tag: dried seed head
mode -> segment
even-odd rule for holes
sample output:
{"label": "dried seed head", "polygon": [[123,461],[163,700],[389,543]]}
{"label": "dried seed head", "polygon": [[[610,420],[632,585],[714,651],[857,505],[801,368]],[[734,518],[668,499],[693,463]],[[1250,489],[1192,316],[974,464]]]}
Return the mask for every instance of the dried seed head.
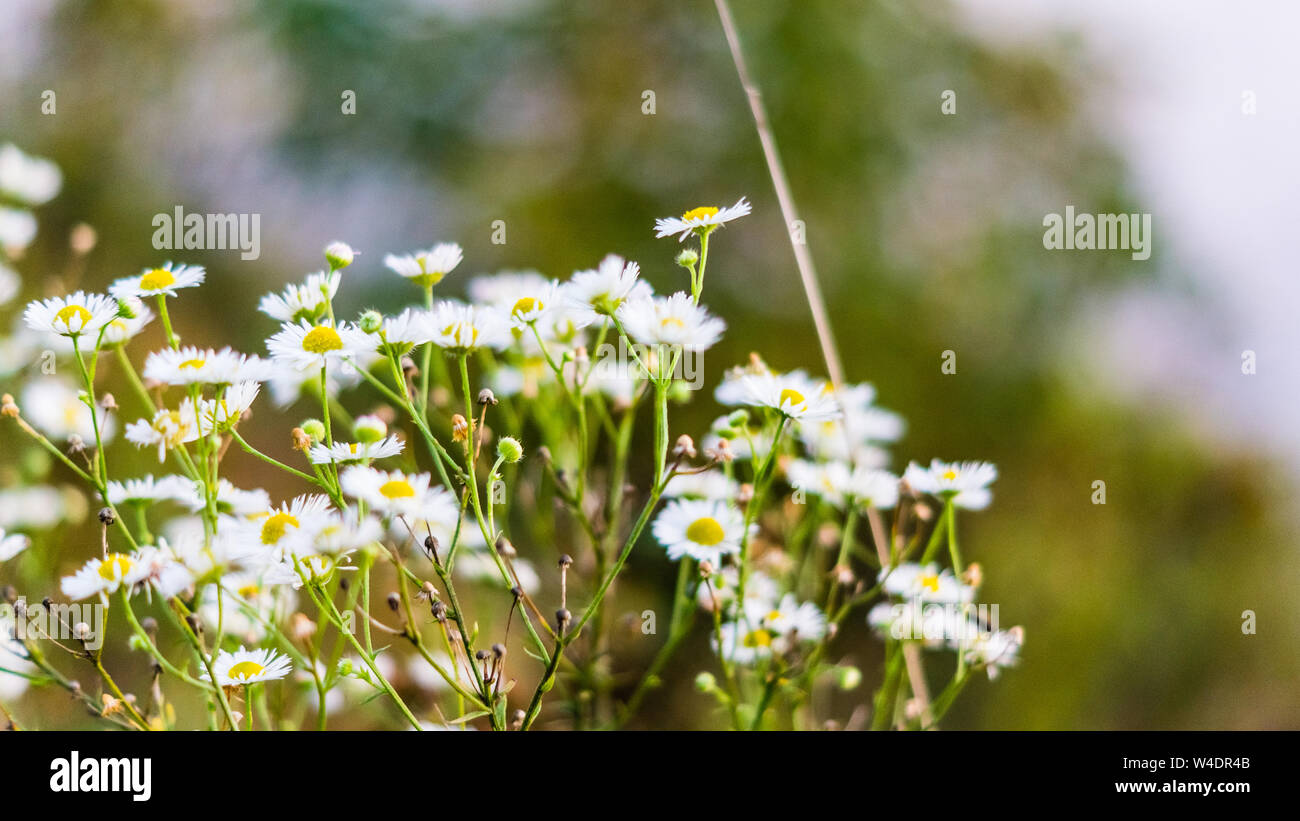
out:
{"label": "dried seed head", "polygon": [[498,554],[506,558],[516,558],[517,552],[508,538],[503,534],[497,538],[495,545]]}
{"label": "dried seed head", "polygon": [[106,507],[99,510],[98,514],[98,518],[101,523],[106,526],[110,526],[114,524],[116,519],[113,509]]}
{"label": "dried seed head", "polygon": [[438,622],[444,622],[447,617],[447,609],[445,604],[439,600],[435,600],[431,606],[431,614]]}
{"label": "dried seed head", "polygon": [[700,562],[698,569],[699,574],[702,579],[708,579],[714,574],[715,568],[712,562],[708,560],[704,560]]}
{"label": "dried seed head", "polygon": [[81,641],[85,641],[91,637],[91,629],[89,624],[85,622],[78,622],[73,627],[73,634],[75,638]]}
{"label": "dried seed head", "polygon": [[480,661],[486,661],[490,654],[485,650],[481,649],[475,652],[475,658]]}
{"label": "dried seed head", "polygon": [[567,568],[573,564],[573,558],[567,554],[562,554],[558,561],[559,568]]}
{"label": "dried seed head", "polygon": [[80,435],[74,433],[68,437],[68,452],[71,454],[78,454],[84,451],[86,447],[84,440]]}
{"label": "dried seed head", "polygon": [[426,552],[431,558],[437,555],[439,544],[437,539],[430,532],[423,541],[423,545]]}
{"label": "dried seed head", "polygon": [[735,457],[734,451],[726,439],[719,439],[715,447],[705,454],[712,460],[722,463],[728,463],[734,461]]}
{"label": "dried seed head", "polygon": [[460,442],[465,441],[469,433],[469,425],[465,417],[460,414],[455,414],[452,418],[452,427],[453,441]]}
{"label": "dried seed head", "polygon": [[506,647],[502,644],[498,643],[494,643],[491,649],[494,656],[499,659],[504,658],[507,652]]}
{"label": "dried seed head", "polygon": [[388,606],[393,612],[397,612],[401,605],[401,598],[397,592],[390,592],[386,599]]}
{"label": "dried seed head", "polygon": [[435,586],[429,581],[425,581],[421,587],[421,595],[427,599],[434,599],[438,596]]}
{"label": "dried seed head", "polygon": [[100,399],[100,406],[107,411],[114,411],[118,410],[118,406],[112,393],[105,393]]}
{"label": "dried seed head", "polygon": [[300,427],[294,427],[291,432],[292,445],[293,449],[305,452],[311,449],[311,437]]}
{"label": "dried seed head", "polygon": [[491,389],[485,388],[478,393],[477,402],[480,406],[494,406],[498,404],[498,401]]}
{"label": "dried seed head", "polygon": [[0,399],[0,415],[10,418],[18,418],[20,415],[20,408],[16,405],[13,395],[5,393]]}
{"label": "dried seed head", "polygon": [[563,631],[571,619],[572,615],[569,610],[562,608],[556,611],[556,620],[561,631]]}

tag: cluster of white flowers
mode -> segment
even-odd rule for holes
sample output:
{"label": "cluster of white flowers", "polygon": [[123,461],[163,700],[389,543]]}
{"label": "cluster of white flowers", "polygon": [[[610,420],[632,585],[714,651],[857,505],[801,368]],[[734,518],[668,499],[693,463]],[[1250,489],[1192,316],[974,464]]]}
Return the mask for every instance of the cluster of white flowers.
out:
{"label": "cluster of white flowers", "polygon": [[[533,727],[566,657],[588,676],[608,661],[606,596],[636,545],[655,540],[681,568],[665,661],[702,613],[728,685],[708,687],[735,723],[761,727],[775,699],[798,707],[826,660],[847,613],[880,597],[973,604],[955,541],[955,510],[987,507],[996,470],[982,463],[910,465],[902,477],[888,472],[888,447],[903,435],[901,419],[875,406],[871,385],[834,386],[801,370],[773,371],[758,357],[721,375],[713,398],[728,409],[700,440],[671,429],[668,399],[689,399],[676,363],[714,348],[727,326],[701,303],[710,234],[751,211],[744,198],[730,208],[701,207],[654,224],[659,236],[700,241],[677,257],[691,288],[657,295],[636,264],[612,253],[561,282],[533,271],[506,271],[469,280],[469,303],[440,293],[465,257],[454,242],[382,260],[424,298],[395,312],[336,317],[335,300],[358,253],[341,241],[325,248],[326,268],[261,298],[258,308],[268,319],[264,355],[244,353],[214,341],[182,342],[173,318],[212,277],[200,266],[170,262],[112,282],[107,289],[33,300],[23,313],[24,330],[72,364],[79,379],[35,377],[2,407],[59,471],[82,481],[101,507],[102,534],[92,557],[64,555],[22,520],[0,527],[0,563],[41,553],[40,568],[81,564],[58,585],[65,598],[125,609],[133,648],[153,657],[166,685],[197,687],[231,730],[252,714],[256,688],[283,679],[315,696],[319,727],[349,694],[382,695],[407,724],[423,728],[434,713],[503,729]],[[59,187],[44,165],[0,148],[0,192],[35,204]],[[1013,662],[1021,634],[1003,631],[956,645],[963,669],[997,669]],[[275,435],[252,425],[259,402],[311,408],[298,425]],[[133,607],[151,608],[187,640],[179,656],[136,618]],[[616,727],[630,718],[659,671],[656,665],[624,699],[624,707],[596,720]],[[144,728],[174,721],[117,700],[113,720]],[[404,636],[414,674],[379,652],[376,633]],[[293,488],[283,495],[231,482],[255,468]],[[830,527],[840,557],[827,569],[820,548]],[[651,405],[654,427],[637,439],[638,407]],[[615,340],[630,362],[593,357]],[[925,521],[933,522],[921,563],[912,561]],[[118,475],[121,464],[155,464],[151,474]],[[651,464],[649,484],[628,475],[638,460]],[[24,644],[0,636],[5,648],[37,661]],[[151,329],[162,343],[131,357]],[[505,660],[510,640],[528,650]],[[953,567],[936,564],[946,543]],[[109,451],[119,428],[127,444]]]}

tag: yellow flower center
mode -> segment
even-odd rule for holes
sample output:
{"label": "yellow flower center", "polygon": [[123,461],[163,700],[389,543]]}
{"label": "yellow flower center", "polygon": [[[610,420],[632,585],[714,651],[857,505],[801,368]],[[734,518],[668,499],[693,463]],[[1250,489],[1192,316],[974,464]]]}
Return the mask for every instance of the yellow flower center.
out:
{"label": "yellow flower center", "polygon": [[355,456],[358,452],[358,447],[359,447],[358,443],[350,443],[349,446],[350,453]]}
{"label": "yellow flower center", "polygon": [[74,317],[78,320],[78,327],[82,327],[92,319],[92,315],[85,307],[78,305],[72,304],[66,306],[57,312],[56,318],[66,326],[71,327]]}
{"label": "yellow flower center", "polygon": [[957,478],[957,474],[954,470],[949,469],[942,474],[942,478],[947,481],[953,481]]}
{"label": "yellow flower center", "polygon": [[666,317],[660,321],[661,327],[669,327],[684,328],[685,324],[683,320],[675,317]]}
{"label": "yellow flower center", "polygon": [[307,352],[318,354],[324,354],[330,351],[343,349],[343,343],[341,337],[334,328],[323,325],[315,328],[306,334],[302,341],[302,349]]}
{"label": "yellow flower center", "polygon": [[240,597],[247,599],[254,597],[259,593],[259,587],[255,584],[248,584],[243,586],[239,587],[237,591]]}
{"label": "yellow flower center", "polygon": [[724,529],[713,517],[703,517],[692,522],[687,528],[685,534],[690,541],[703,546],[712,546],[721,542],[725,537]]}
{"label": "yellow flower center", "polygon": [[934,574],[920,576],[920,584],[922,588],[930,590],[933,593],[937,594],[939,589],[939,576]]}
{"label": "yellow flower center", "polygon": [[391,480],[383,484],[379,489],[379,493],[386,498],[390,499],[405,498],[410,498],[415,496],[415,490],[409,482],[403,479]]}
{"label": "yellow flower center", "polygon": [[689,210],[683,214],[682,219],[688,222],[695,220],[703,219],[715,216],[719,212],[719,208],[710,206],[702,206]]}
{"label": "yellow flower center", "polygon": [[451,338],[458,346],[465,347],[469,347],[476,343],[478,336],[478,330],[471,325],[463,322],[455,322],[445,327],[442,331],[442,335]]}
{"label": "yellow flower center", "polygon": [[179,364],[178,369],[195,369],[195,370],[203,368],[206,364],[206,360],[197,358],[184,361]]}
{"label": "yellow flower center", "polygon": [[164,269],[154,269],[141,276],[138,287],[143,290],[158,290],[166,288],[175,283],[175,277],[171,272]]}
{"label": "yellow flower center", "polygon": [[255,662],[246,660],[233,665],[228,671],[227,676],[232,680],[247,679],[252,678],[264,672],[265,668],[261,665]]}
{"label": "yellow flower center", "polygon": [[769,622],[777,621],[781,619],[782,615],[779,610],[772,610],[766,615],[765,620]]}
{"label": "yellow flower center", "polygon": [[296,528],[300,526],[299,520],[287,512],[279,512],[268,517],[261,528],[261,539],[264,544],[275,544],[283,537],[290,526]]}
{"label": "yellow flower center", "polygon": [[758,647],[767,647],[771,645],[772,641],[772,636],[767,630],[759,629],[746,634],[742,642],[745,647],[753,648]]}
{"label": "yellow flower center", "polygon": [[543,306],[540,301],[532,297],[523,297],[516,302],[512,309],[512,314],[518,317],[522,317],[536,310],[540,310]]}
{"label": "yellow flower center", "polygon": [[104,579],[112,582],[121,581],[132,568],[132,562],[130,558],[120,553],[112,553],[100,563],[98,573]]}
{"label": "yellow flower center", "polygon": [[779,404],[783,406],[789,405],[793,408],[798,408],[806,403],[805,397],[799,392],[790,388],[784,388],[779,395]]}

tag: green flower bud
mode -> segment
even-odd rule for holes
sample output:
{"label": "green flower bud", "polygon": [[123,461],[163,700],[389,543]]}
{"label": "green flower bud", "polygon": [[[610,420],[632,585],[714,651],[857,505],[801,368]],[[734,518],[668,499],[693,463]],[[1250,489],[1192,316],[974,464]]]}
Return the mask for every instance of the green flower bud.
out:
{"label": "green flower bud", "polygon": [[319,442],[323,440],[326,434],[325,427],[322,421],[313,418],[305,421],[299,426],[314,442]]}
{"label": "green flower bud", "polygon": [[676,264],[684,268],[693,268],[699,259],[699,253],[693,249],[685,249],[679,253],[676,259]]}
{"label": "green flower bud", "polygon": [[851,666],[842,666],[836,668],[835,673],[837,686],[844,691],[850,691],[855,689],[861,684],[863,677],[861,672],[857,667]]}
{"label": "green flower bud", "polygon": [[324,250],[325,256],[330,266],[331,271],[339,270],[348,267],[353,261],[355,253],[353,249],[345,243],[336,241],[329,244]]}
{"label": "green flower bud", "polygon": [[365,415],[357,418],[354,424],[354,434],[357,441],[364,443],[378,442],[387,435],[387,424],[377,416]]}
{"label": "green flower bud", "polygon": [[694,683],[697,690],[703,693],[709,693],[715,691],[717,686],[716,676],[706,671],[698,674]]}
{"label": "green flower bud", "polygon": [[382,326],[383,322],[383,317],[379,312],[372,310],[367,310],[360,315],[358,325],[362,331],[369,334],[378,332]]}
{"label": "green flower bud", "polygon": [[745,428],[749,423],[750,419],[748,411],[744,409],[739,409],[732,412],[728,417],[728,424],[734,428]]}
{"label": "green flower bud", "polygon": [[517,463],[523,458],[523,449],[521,443],[516,439],[512,437],[502,437],[497,444],[497,452],[498,456],[508,463]]}

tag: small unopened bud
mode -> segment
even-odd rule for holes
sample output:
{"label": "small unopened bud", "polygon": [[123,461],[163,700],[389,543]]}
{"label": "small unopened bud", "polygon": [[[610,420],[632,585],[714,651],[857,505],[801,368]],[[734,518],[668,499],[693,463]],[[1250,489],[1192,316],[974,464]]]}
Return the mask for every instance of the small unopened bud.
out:
{"label": "small unopened bud", "polygon": [[356,252],[347,244],[339,241],[335,241],[327,245],[323,252],[330,267],[331,271],[339,270],[347,267],[353,262]]}
{"label": "small unopened bud", "polygon": [[558,561],[558,566],[561,568],[567,568],[573,564],[573,558],[567,554],[562,554]]}
{"label": "small unopened bud", "polygon": [[323,422],[320,419],[310,418],[301,423],[300,428],[310,437],[313,442],[320,442],[326,437],[326,430]]}
{"label": "small unopened bud", "polygon": [[715,572],[715,565],[708,559],[701,561],[698,567],[698,573],[702,579],[709,579]]}
{"label": "small unopened bud", "polygon": [[489,658],[489,653],[485,650],[481,649],[475,652],[475,658],[479,661],[485,661]]}
{"label": "small unopened bud", "polygon": [[105,393],[100,399],[100,406],[107,411],[114,411],[118,410],[118,405],[115,400],[115,397],[110,393]]}
{"label": "small unopened bud", "polygon": [[492,645],[492,654],[498,659],[506,657],[507,650],[504,644],[496,643]]}
{"label": "small unopened bud", "polygon": [[380,441],[387,435],[388,427],[384,420],[374,415],[363,415],[356,419],[353,426],[354,435],[359,442],[370,443]]}
{"label": "small unopened bud", "polygon": [[983,577],[982,566],[977,562],[970,564],[965,570],[962,575],[963,582],[968,586],[974,588],[978,588],[982,585]]}
{"label": "small unopened bud", "polygon": [[696,457],[697,453],[693,439],[688,435],[683,434],[679,436],[674,447],[673,452],[674,456],[692,459]]}
{"label": "small unopened bud", "polygon": [[716,677],[711,673],[706,671],[698,674],[694,681],[695,688],[702,693],[709,693],[714,691],[717,687]]}
{"label": "small unopened bud", "polygon": [[103,525],[110,526],[114,524],[116,519],[113,509],[106,507],[99,510],[98,515],[98,519]]}
{"label": "small unopened bud", "polygon": [[398,611],[401,605],[401,599],[398,593],[394,592],[390,592],[386,599],[388,607],[394,612]]}
{"label": "small unopened bud", "polygon": [[523,449],[521,443],[516,439],[512,437],[503,437],[497,441],[497,452],[498,456],[508,463],[513,464],[519,462],[523,457]]}
{"label": "small unopened bud", "polygon": [[699,255],[696,250],[688,248],[680,252],[676,258],[676,264],[687,269],[693,268],[699,260]]}
{"label": "small unopened bud", "polygon": [[292,447],[296,450],[305,452],[311,449],[312,443],[311,437],[300,427],[294,427],[291,432]]}
{"label": "small unopened bud", "polygon": [[447,616],[447,609],[445,604],[439,600],[435,600],[431,606],[431,613],[435,620],[442,622],[446,620]]}
{"label": "small unopened bud", "polygon": [[488,388],[484,388],[478,393],[477,400],[478,405],[483,406],[494,406],[499,403],[492,390]]}
{"label": "small unopened bud", "polygon": [[378,311],[372,310],[366,310],[360,316],[358,320],[358,327],[364,332],[368,334],[378,333],[383,325],[383,316]]}
{"label": "small unopened bud", "polygon": [[556,620],[560,630],[563,632],[570,621],[572,616],[571,612],[568,609],[562,608],[556,611]]}
{"label": "small unopened bud", "polygon": [[20,408],[16,405],[13,395],[5,393],[0,399],[0,415],[10,418],[18,418],[20,415]]}
{"label": "small unopened bud", "polygon": [[748,426],[750,419],[749,412],[744,409],[739,409],[731,413],[727,418],[727,422],[730,427],[737,428],[744,428]]}
{"label": "small unopened bud", "polygon": [[837,685],[841,690],[848,691],[854,690],[861,684],[863,677],[861,672],[857,667],[851,666],[843,666],[837,668],[835,672]]}
{"label": "small unopened bud", "polygon": [[290,632],[295,640],[304,643],[308,642],[315,634],[317,630],[317,625],[311,619],[301,612],[297,612],[291,617],[290,626]]}
{"label": "small unopened bud", "polygon": [[453,441],[460,442],[465,441],[469,433],[469,425],[465,417],[460,414],[454,414],[452,418],[452,427]]}
{"label": "small unopened bud", "polygon": [[91,637],[91,629],[89,624],[85,622],[78,622],[73,627],[73,634],[76,639],[80,641],[85,641]]}

